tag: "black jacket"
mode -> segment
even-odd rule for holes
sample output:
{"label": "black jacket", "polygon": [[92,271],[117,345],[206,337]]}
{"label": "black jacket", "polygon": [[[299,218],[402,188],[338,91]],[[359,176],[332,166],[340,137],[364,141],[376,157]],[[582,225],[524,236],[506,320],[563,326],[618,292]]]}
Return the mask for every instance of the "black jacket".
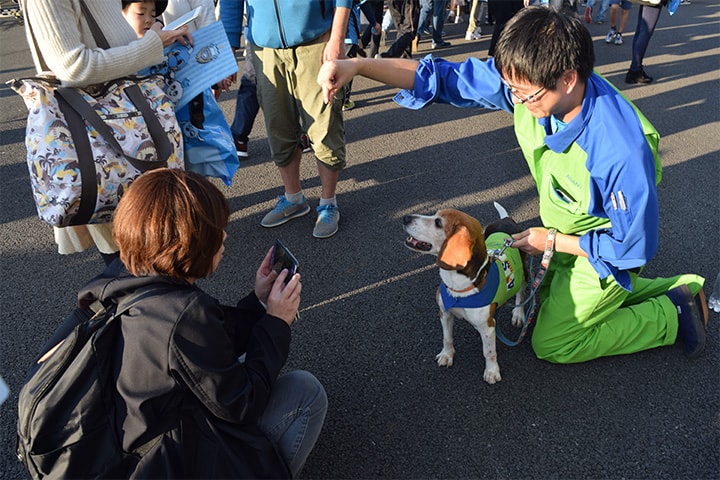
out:
{"label": "black jacket", "polygon": [[[158,293],[144,300],[120,318],[120,334],[112,354],[117,392],[115,399],[115,423],[124,450],[131,451],[162,433],[168,431],[127,476],[135,478],[277,478],[290,476],[289,470],[272,443],[257,426],[257,420],[266,407],[273,385],[287,359],[291,336],[289,326],[282,320],[267,314],[253,292],[233,307],[225,306],[196,286],[174,278],[159,276],[133,277],[117,260],[80,291],[79,299],[82,306],[96,300],[120,300],[139,289],[158,288]],[[237,358],[244,353],[246,357],[243,364]]]}

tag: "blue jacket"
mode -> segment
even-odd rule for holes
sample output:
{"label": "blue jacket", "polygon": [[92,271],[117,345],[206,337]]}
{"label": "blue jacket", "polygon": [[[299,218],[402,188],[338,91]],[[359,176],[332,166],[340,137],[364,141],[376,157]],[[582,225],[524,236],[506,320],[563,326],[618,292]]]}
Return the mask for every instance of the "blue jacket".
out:
{"label": "blue jacket", "polygon": [[[247,40],[260,47],[273,48],[291,48],[312,41],[331,29],[333,20],[334,9],[338,7],[352,8],[352,0],[247,0],[248,36]],[[242,29],[242,0],[221,0],[221,19],[225,27],[232,46],[239,47],[239,40]]]}
{"label": "blue jacket", "polygon": [[419,63],[412,91],[401,91],[396,97],[396,102],[405,107],[417,109],[434,102],[450,104],[461,107],[481,107],[505,110],[514,114],[516,136],[537,185],[540,197],[540,215],[544,225],[580,237],[580,246],[588,255],[589,261],[602,279],[612,275],[623,288],[631,290],[628,270],[645,265],[656,253],[658,246],[659,213],[656,186],[662,176],[658,152],[659,134],[637,108],[596,72],[588,79],[581,112],[561,130],[552,133],[550,118],[535,119],[525,106],[513,104],[509,90],[503,84],[492,59],[485,62],[475,59],[454,63],[428,56]]}

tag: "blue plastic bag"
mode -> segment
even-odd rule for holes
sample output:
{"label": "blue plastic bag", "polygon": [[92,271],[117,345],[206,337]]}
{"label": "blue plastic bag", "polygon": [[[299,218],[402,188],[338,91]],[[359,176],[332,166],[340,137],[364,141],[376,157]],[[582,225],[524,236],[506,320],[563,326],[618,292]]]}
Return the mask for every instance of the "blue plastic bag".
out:
{"label": "blue plastic bag", "polygon": [[176,110],[176,115],[183,134],[185,169],[205,176],[220,178],[227,186],[231,185],[234,174],[239,166],[239,162],[236,149],[230,128],[222,110],[214,98],[212,89],[208,88],[184,106]]}

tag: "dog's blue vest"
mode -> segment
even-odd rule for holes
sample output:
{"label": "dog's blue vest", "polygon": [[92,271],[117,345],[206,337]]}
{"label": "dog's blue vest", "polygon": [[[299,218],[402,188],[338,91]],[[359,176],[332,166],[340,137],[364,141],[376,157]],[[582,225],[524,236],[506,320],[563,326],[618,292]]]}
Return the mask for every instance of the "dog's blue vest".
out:
{"label": "dog's blue vest", "polygon": [[[444,282],[440,282],[440,293],[445,311],[455,308],[477,308],[486,306],[492,303],[502,305],[518,292],[522,284],[523,266],[519,250],[514,248],[507,248],[502,254],[496,257],[489,267],[485,285],[482,290],[472,295],[464,297],[453,297]],[[505,233],[498,232],[489,236],[486,241],[487,252],[490,257],[503,248],[504,240],[511,236]]]}

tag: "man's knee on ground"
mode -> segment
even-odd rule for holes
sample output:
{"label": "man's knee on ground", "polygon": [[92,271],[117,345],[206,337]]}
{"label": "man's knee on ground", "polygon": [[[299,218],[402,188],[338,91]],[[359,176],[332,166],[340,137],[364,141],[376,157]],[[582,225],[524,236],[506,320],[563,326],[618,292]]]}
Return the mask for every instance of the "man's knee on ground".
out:
{"label": "man's knee on ground", "polygon": [[551,363],[560,364],[577,363],[572,360],[573,356],[567,352],[571,349],[568,343],[560,344],[556,342],[551,342],[541,338],[533,334],[532,339],[532,346],[535,354],[538,359],[547,361]]}

